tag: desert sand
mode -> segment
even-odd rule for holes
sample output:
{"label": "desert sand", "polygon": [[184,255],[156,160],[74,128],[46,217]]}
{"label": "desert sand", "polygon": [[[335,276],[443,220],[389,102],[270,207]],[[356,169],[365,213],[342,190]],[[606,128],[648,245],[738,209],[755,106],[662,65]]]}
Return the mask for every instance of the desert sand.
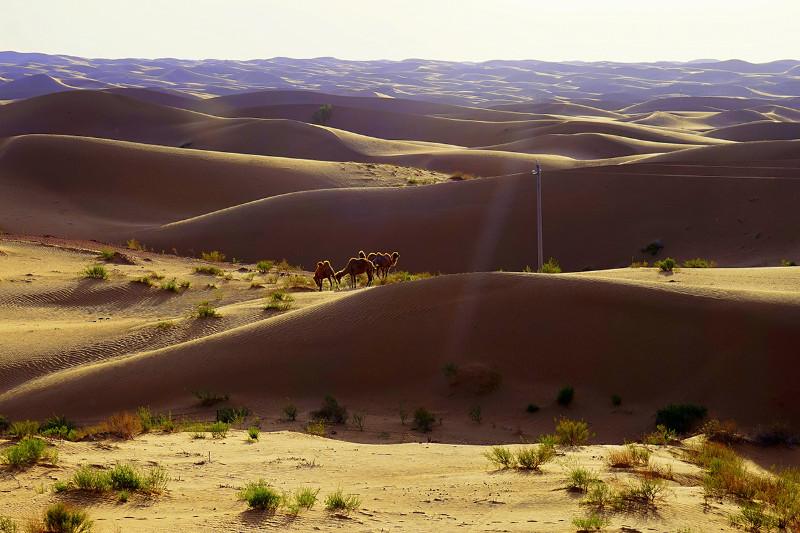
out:
{"label": "desert sand", "polygon": [[[654,431],[656,411],[673,402],[703,405],[708,419],[733,420],[750,443],[737,445],[749,468],[767,477],[770,466],[799,466],[797,350],[800,334],[800,256],[800,101],[796,88],[797,61],[754,64],[738,61],[646,64],[511,62],[349,62],[332,59],[239,61],[105,60],[2,52],[0,64],[0,414],[14,421],[63,415],[83,428],[144,405],[183,424],[215,419],[217,406],[201,406],[193,392],[213,390],[252,413],[223,439],[193,439],[190,431],[148,433],[131,440],[48,440],[59,450],[59,463],[14,470],[2,465],[0,513],[21,521],[57,501],[86,506],[100,531],[247,531],[260,529],[389,531],[576,531],[571,519],[587,514],[580,495],[564,490],[567,471],[577,465],[592,469],[611,485],[641,479],[642,471],[608,468],[607,453]],[[656,512],[607,512],[612,531],[727,531],[741,501],[704,497],[704,470],[685,460],[686,450],[702,441],[697,428],[664,446],[651,446],[654,462],[674,470]],[[172,478],[164,495],[118,503],[113,497],[53,492],[52,484],[69,479],[80,464],[111,465],[118,461],[164,465]],[[318,506],[296,518],[248,511],[235,495],[244,484],[260,477],[284,492],[306,486],[357,493],[363,505],[347,518],[331,516]],[[495,470],[483,455],[491,446],[533,443],[562,417],[587,421],[594,435],[582,446],[562,446],[538,474]],[[340,269],[361,250],[400,253],[389,282],[316,290],[311,275],[321,259]],[[314,437],[305,426],[327,394],[367,420],[361,432],[353,418]],[[538,273],[535,180],[530,170],[543,167],[543,253],[559,262],[563,273]],[[427,407],[438,421],[430,433],[415,431],[398,413]],[[752,445],[765,426],[786,428],[782,445],[772,447]],[[575,387],[574,402],[559,406],[555,397],[563,386]],[[260,424],[261,438],[248,443],[244,428]],[[664,272],[655,263],[669,257],[678,260],[675,270]],[[92,265],[103,265],[107,279],[85,277]],[[299,410],[297,422],[283,420],[288,402]],[[712,268],[689,268],[684,261],[702,257]],[[219,316],[197,316],[206,301]]]}

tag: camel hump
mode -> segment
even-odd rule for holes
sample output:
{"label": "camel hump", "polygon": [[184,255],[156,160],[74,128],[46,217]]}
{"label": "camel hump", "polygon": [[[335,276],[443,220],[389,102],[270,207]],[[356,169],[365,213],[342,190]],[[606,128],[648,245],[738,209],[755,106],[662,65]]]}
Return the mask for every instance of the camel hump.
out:
{"label": "camel hump", "polygon": [[365,258],[367,257],[364,251],[362,250],[358,252],[358,256],[361,258]]}
{"label": "camel hump", "polygon": [[324,263],[320,261],[321,262],[317,262],[317,268],[323,267]]}

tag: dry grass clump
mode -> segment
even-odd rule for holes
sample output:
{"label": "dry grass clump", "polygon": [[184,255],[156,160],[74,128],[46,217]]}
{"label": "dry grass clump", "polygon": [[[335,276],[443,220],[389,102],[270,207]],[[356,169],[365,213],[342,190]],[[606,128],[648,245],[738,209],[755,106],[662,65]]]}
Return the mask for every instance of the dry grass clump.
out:
{"label": "dry grass clump", "polygon": [[172,278],[172,279],[162,282],[160,286],[161,289],[169,292],[178,293],[189,289],[192,284],[188,281],[184,281],[178,282],[176,278]]}
{"label": "dry grass clump", "polygon": [[605,528],[610,522],[608,518],[602,515],[595,513],[591,513],[585,517],[578,517],[573,519],[572,524],[576,527],[578,532],[582,533],[595,531],[599,531]]}
{"label": "dry grass clump", "polygon": [[688,259],[683,262],[683,267],[688,268],[713,268],[717,266],[716,261],[700,258],[694,258],[692,259]]}
{"label": "dry grass clump", "polygon": [[415,281],[435,277],[435,275],[428,272],[411,273],[406,271],[396,271],[388,274],[385,278],[381,278],[378,280],[378,284],[383,285]]}
{"label": "dry grass clump", "polygon": [[632,468],[647,465],[651,454],[649,450],[643,446],[638,446],[634,444],[628,444],[620,449],[609,452],[607,459],[609,466],[613,468]]}
{"label": "dry grass clump", "polygon": [[738,431],[738,427],[734,421],[721,421],[713,419],[705,423],[700,430],[705,436],[708,441],[726,444],[731,444],[744,440],[744,436]]}
{"label": "dry grass clump", "polygon": [[674,430],[668,428],[662,424],[656,425],[656,431],[653,432],[644,436],[643,441],[645,444],[654,445],[665,445],[674,444],[679,442],[677,434]]}
{"label": "dry grass clump", "polygon": [[72,490],[97,493],[103,493],[113,491],[117,491],[129,493],[134,492],[149,495],[163,494],[171,478],[162,466],[157,465],[145,470],[141,470],[130,464],[118,463],[108,469],[89,466],[80,466],[71,479],[66,483],[57,484],[56,488],[57,492],[62,492]]}
{"label": "dry grass clump", "polygon": [[143,427],[141,418],[136,414],[128,412],[122,412],[113,415],[101,423],[91,426],[79,429],[78,434],[78,439],[93,439],[113,437],[129,440],[143,432]]}
{"label": "dry grass clump", "polygon": [[223,270],[215,266],[207,265],[203,265],[195,268],[195,272],[198,274],[209,275],[216,276],[225,274]]}
{"label": "dry grass clump", "polygon": [[7,432],[9,436],[19,439],[29,436],[33,436],[38,434],[40,426],[39,422],[34,420],[24,420],[22,421],[16,421],[11,423],[8,428]]}
{"label": "dry grass clump", "polygon": [[327,435],[326,430],[326,424],[324,420],[318,420],[312,420],[308,422],[305,429],[307,433],[313,435],[321,437],[325,437]]}
{"label": "dry grass clump", "polygon": [[569,469],[567,479],[566,489],[573,492],[587,492],[592,485],[600,482],[600,480],[596,473],[593,472],[584,467],[578,466],[574,466]]}
{"label": "dry grass clump", "polygon": [[82,509],[62,503],[57,503],[48,507],[44,512],[42,517],[31,520],[27,526],[26,531],[29,533],[88,533],[92,531],[93,527],[93,523],[89,518],[88,514]]}
{"label": "dry grass clump", "polygon": [[601,481],[591,484],[582,502],[596,511],[635,512],[646,512],[656,510],[666,494],[667,487],[663,479],[641,478],[616,488],[612,487]]}
{"label": "dry grass clump", "polygon": [[593,436],[587,423],[581,420],[573,420],[566,418],[561,418],[556,421],[555,436],[558,443],[565,446],[578,446],[586,444]]}
{"label": "dry grass clump", "polygon": [[292,515],[297,515],[300,511],[305,510],[307,511],[312,509],[316,503],[320,489],[314,489],[308,487],[297,489],[292,495],[283,495],[283,501],[288,513]]}
{"label": "dry grass clump", "polygon": [[197,305],[195,312],[196,317],[201,319],[210,318],[217,318],[221,316],[214,307],[207,301],[203,301]]}
{"label": "dry grass clump", "polygon": [[361,501],[357,495],[351,494],[344,494],[341,488],[328,495],[325,499],[325,508],[329,513],[346,515],[360,507]]}
{"label": "dry grass clump", "polygon": [[129,239],[126,243],[126,247],[130,250],[134,250],[143,251],[146,247],[136,239]]}
{"label": "dry grass clump", "polygon": [[515,452],[505,447],[499,446],[495,446],[488,452],[483,455],[494,465],[499,469],[506,469],[515,468],[521,470],[530,470],[539,471],[542,465],[552,460],[556,454],[555,446],[550,442],[544,442],[534,446],[522,447]]}
{"label": "dry grass clump", "polygon": [[226,258],[225,254],[215,250],[210,252],[204,252],[206,251],[201,252],[201,258],[203,261],[216,262],[224,262]]}
{"label": "dry grass clump", "polygon": [[212,406],[229,400],[229,395],[224,393],[219,393],[206,390],[198,390],[191,393],[198,399],[200,405],[206,407]]}
{"label": "dry grass clump", "polygon": [[650,266],[648,261],[632,261],[630,265],[630,268],[646,268]]}

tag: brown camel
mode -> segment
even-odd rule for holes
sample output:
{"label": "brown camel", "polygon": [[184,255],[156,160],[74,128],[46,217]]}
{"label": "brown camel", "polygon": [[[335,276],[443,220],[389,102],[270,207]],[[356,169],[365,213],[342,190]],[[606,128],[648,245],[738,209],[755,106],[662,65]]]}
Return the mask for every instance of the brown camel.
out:
{"label": "brown camel", "polygon": [[386,279],[391,269],[396,266],[399,258],[399,253],[395,251],[391,254],[387,253],[375,252],[370,253],[367,257],[369,260],[373,262],[376,268],[378,277]]}
{"label": "brown camel", "polygon": [[363,273],[367,274],[368,281],[367,286],[370,286],[372,283],[375,267],[373,263],[365,258],[360,257],[358,258],[350,258],[345,268],[335,273],[335,278],[339,283],[343,277],[348,274],[350,275],[351,285],[352,288],[356,288],[357,284],[357,276]]}
{"label": "brown camel", "polygon": [[314,274],[314,280],[320,291],[323,291],[323,282],[326,278],[329,282],[331,290],[333,289],[335,279],[338,287],[338,279],[335,278],[335,272],[329,260],[327,260],[318,262]]}

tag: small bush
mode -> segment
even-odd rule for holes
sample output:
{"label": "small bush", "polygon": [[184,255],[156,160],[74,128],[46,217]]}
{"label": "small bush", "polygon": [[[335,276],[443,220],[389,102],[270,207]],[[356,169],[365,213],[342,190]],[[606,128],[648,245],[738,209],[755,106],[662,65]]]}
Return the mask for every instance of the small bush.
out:
{"label": "small bush", "polygon": [[251,427],[247,429],[248,433],[248,438],[252,441],[256,441],[259,439],[260,429],[257,427]]}
{"label": "small bush", "polygon": [[506,469],[513,468],[517,465],[517,458],[511,450],[505,447],[499,446],[495,446],[488,452],[484,453],[485,457],[498,468]]}
{"label": "small bush", "polygon": [[161,430],[165,432],[171,432],[175,430],[175,424],[170,413],[166,414],[153,413],[149,407],[142,406],[137,409],[137,416],[138,416],[142,426],[142,432],[146,433],[153,430]]}
{"label": "small bush", "polygon": [[129,412],[122,412],[111,416],[106,420],[105,424],[107,428],[107,433],[120,438],[129,440],[142,433],[143,430],[141,421],[139,417]]}
{"label": "small bush", "polygon": [[470,420],[478,424],[482,423],[482,408],[479,406],[473,406],[468,413]]}
{"label": "small bush", "polygon": [[203,390],[199,390],[191,392],[199,401],[201,406],[207,407],[212,406],[219,403],[227,401],[230,397],[226,394],[224,394]]}
{"label": "small bush", "polygon": [[255,266],[257,271],[263,274],[266,273],[272,269],[274,265],[274,262],[269,260],[260,260]]}
{"label": "small bush", "polygon": [[666,428],[671,429],[680,434],[685,434],[693,429],[706,417],[707,411],[705,407],[693,404],[670,404],[656,413],[656,425],[664,425]]}
{"label": "small bush", "polygon": [[662,480],[658,479],[643,478],[622,488],[617,494],[615,499],[614,506],[619,510],[629,510],[639,508],[655,508],[658,502],[663,496],[666,490],[666,485]]}
{"label": "small bush", "polygon": [[8,430],[8,434],[16,438],[20,439],[28,436],[32,436],[38,434],[40,425],[38,421],[30,420],[24,420],[22,421],[16,421],[10,424]]}
{"label": "small bush", "polygon": [[199,303],[196,309],[196,316],[199,318],[215,318],[220,316],[216,309],[207,301]]}
{"label": "small bush", "polygon": [[442,367],[442,371],[444,375],[450,382],[454,382],[457,377],[459,368],[455,363],[449,362]]}
{"label": "small bush", "polygon": [[567,489],[576,492],[587,492],[590,486],[600,481],[596,474],[583,467],[576,466],[569,470],[567,481]]}
{"label": "small bush", "polygon": [[130,497],[130,492],[126,490],[123,490],[118,493],[117,501],[120,503],[127,503]]}
{"label": "small bush", "polygon": [[6,417],[2,415],[0,415],[0,434],[5,433],[10,427],[10,423]]}
{"label": "small bush", "polygon": [[593,435],[589,430],[589,426],[586,422],[564,418],[560,418],[556,423],[555,434],[559,444],[570,446],[578,446],[586,444]]}
{"label": "small bush", "polygon": [[657,255],[664,247],[664,246],[660,240],[657,240],[650,243],[640,250],[643,253],[648,253],[653,256]]}
{"label": "small bush", "polygon": [[17,533],[18,529],[15,522],[9,518],[0,515],[0,533]]}
{"label": "small bush", "polygon": [[683,261],[683,267],[688,268],[712,268],[716,267],[716,263],[713,261],[701,258],[695,258]]}
{"label": "small bush", "polygon": [[354,413],[351,417],[354,424],[358,427],[359,431],[363,431],[364,427],[364,425],[365,415],[356,413]]}
{"label": "small bush", "polygon": [[574,388],[570,386],[565,386],[560,389],[557,395],[556,399],[558,404],[565,407],[569,406],[573,402],[574,396]]}
{"label": "small bush", "polygon": [[519,448],[516,454],[516,458],[517,468],[524,470],[539,470],[541,466],[554,458],[556,454],[555,447],[545,444],[540,444],[537,446]]}
{"label": "small bush", "polygon": [[745,438],[739,433],[735,421],[721,421],[713,419],[703,424],[700,431],[703,433],[708,441],[729,444],[742,441]]}
{"label": "small bush", "polygon": [[135,239],[129,239],[126,243],[127,248],[131,250],[144,250],[145,247],[137,240]]}
{"label": "small bush", "polygon": [[324,125],[328,123],[331,117],[333,112],[333,108],[331,104],[323,104],[313,113],[312,118],[312,123],[317,124]]}
{"label": "small bush", "polygon": [[306,432],[312,435],[322,437],[326,437],[326,424],[324,420],[320,419],[314,420],[308,422],[306,426]]}
{"label": "small bush", "polygon": [[111,484],[109,473],[89,466],[80,466],[73,476],[71,483],[76,489],[84,491],[97,492],[104,492],[110,490]]}
{"label": "small bush", "polygon": [[99,251],[98,258],[100,259],[108,262],[109,261],[113,261],[115,252],[111,249],[102,249]]}
{"label": "small bush", "polygon": [[357,495],[349,494],[345,495],[341,488],[336,491],[328,495],[325,500],[325,508],[328,512],[340,514],[347,514],[359,508],[361,503],[360,499]]}
{"label": "small bush", "polygon": [[148,472],[143,475],[142,492],[153,494],[160,494],[164,492],[170,480],[170,478],[165,468],[161,466],[153,466]]}
{"label": "small bush", "polygon": [[43,422],[39,429],[40,434],[47,437],[64,439],[67,440],[77,440],[76,424],[63,416],[53,416]]}
{"label": "small bush", "polygon": [[270,296],[268,303],[265,305],[264,310],[269,311],[285,311],[291,308],[291,302],[295,301],[292,296],[284,291],[277,290],[273,292]]}
{"label": "small bush", "polygon": [[144,484],[140,472],[131,465],[127,464],[118,463],[108,471],[108,476],[111,487],[116,490],[125,490],[136,491],[141,489]]}
{"label": "small bush", "polygon": [[631,468],[648,464],[650,456],[650,452],[646,447],[629,444],[620,449],[610,451],[607,457],[607,461],[610,467],[615,468]]}
{"label": "small bush", "polygon": [[530,403],[526,408],[526,412],[530,414],[532,414],[537,413],[540,409],[538,405]]}
{"label": "small bush", "polygon": [[106,269],[103,265],[93,265],[86,268],[83,273],[85,278],[105,280],[108,279],[108,273]]}
{"label": "small bush", "polygon": [[215,250],[210,252],[201,252],[201,259],[205,261],[216,262],[224,262],[226,258],[225,254]]}
{"label": "small bush", "polygon": [[649,267],[649,262],[647,261],[632,261],[630,265],[630,268],[645,268]]}
{"label": "small bush", "polygon": [[413,429],[424,432],[430,432],[435,421],[434,415],[424,407],[420,407],[415,410],[414,415]]}
{"label": "small bush", "polygon": [[617,394],[613,394],[611,397],[611,402],[613,407],[619,407],[622,403],[622,397]]}
{"label": "small bush", "polygon": [[92,529],[92,521],[88,518],[88,514],[84,511],[76,508],[70,507],[63,503],[57,503],[47,508],[44,514],[43,521],[44,530],[48,533],[89,533]]}
{"label": "small bush", "polygon": [[292,496],[285,498],[286,505],[290,513],[294,515],[298,514],[302,510],[311,510],[316,503],[320,489],[302,488],[296,490]]}
{"label": "small bush", "polygon": [[763,503],[749,502],[745,502],[740,509],[739,513],[730,517],[730,522],[732,526],[755,532],[766,531],[771,531],[778,527],[777,520],[767,512],[767,508]]}
{"label": "small bush", "polygon": [[203,265],[204,266],[199,266],[195,268],[195,272],[199,274],[216,276],[224,274],[223,270],[215,266]]}
{"label": "small bush", "polygon": [[175,277],[171,279],[163,282],[162,282],[160,286],[161,289],[169,292],[178,293],[189,288],[191,285],[189,281],[184,281],[178,282]]}
{"label": "small bush", "polygon": [[208,429],[212,436],[212,438],[219,439],[226,438],[230,427],[227,423],[221,422],[218,421],[210,425]]}
{"label": "small bush", "polygon": [[261,510],[265,511],[271,514],[275,513],[283,502],[283,497],[264,480],[259,480],[255,482],[248,482],[245,486],[239,493],[239,499],[247,502],[249,508]]}
{"label": "small bush", "polygon": [[786,259],[781,259],[781,263],[780,261],[781,266],[786,267],[792,267],[797,266],[797,263],[794,261]]}
{"label": "small bush", "polygon": [[324,399],[323,404],[320,409],[311,413],[313,418],[324,420],[331,423],[337,424],[341,424],[345,423],[348,417],[347,411],[345,407],[340,405],[336,399],[332,395],[327,395]]}
{"label": "small bush", "polygon": [[614,499],[615,495],[608,485],[602,482],[597,482],[590,485],[583,500],[584,504],[591,506],[599,510],[605,509],[611,505]]}
{"label": "small bush", "polygon": [[288,404],[283,408],[283,412],[285,420],[291,421],[295,421],[298,413],[297,407],[292,404]]}
{"label": "small bush", "polygon": [[55,463],[57,459],[57,452],[55,449],[49,450],[46,442],[36,437],[25,437],[17,443],[3,450],[2,455],[3,460],[12,468],[18,469],[31,466],[41,461]]}
{"label": "small bush", "polygon": [[644,444],[657,445],[666,445],[674,443],[678,441],[677,433],[673,430],[668,428],[662,424],[656,425],[656,431],[646,435],[643,440]]}
{"label": "small bush", "polygon": [[236,424],[241,422],[248,416],[250,415],[250,410],[246,407],[223,407],[216,410],[216,421],[228,424]]}
{"label": "small bush", "polygon": [[142,276],[131,280],[131,284],[132,283],[142,284],[148,287],[154,287],[156,284],[155,280],[148,276]]}
{"label": "small bush", "polygon": [[541,273],[557,274],[563,272],[557,260],[551,257],[537,270]]}
{"label": "small bush", "polygon": [[608,518],[598,514],[593,513],[585,517],[573,518],[572,524],[576,527],[578,532],[584,532],[599,531],[605,528],[610,522]]}
{"label": "small bush", "polygon": [[663,260],[655,262],[654,266],[658,267],[662,272],[672,272],[677,265],[677,262],[672,258],[668,257]]}

